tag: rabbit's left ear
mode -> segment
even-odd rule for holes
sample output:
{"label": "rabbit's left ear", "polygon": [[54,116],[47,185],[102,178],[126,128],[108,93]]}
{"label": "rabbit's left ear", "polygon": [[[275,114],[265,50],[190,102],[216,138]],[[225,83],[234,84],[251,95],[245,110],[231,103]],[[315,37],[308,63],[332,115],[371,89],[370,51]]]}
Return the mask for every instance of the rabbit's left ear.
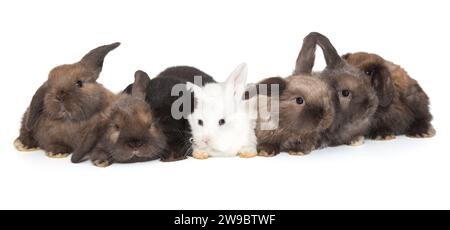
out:
{"label": "rabbit's left ear", "polygon": [[81,59],[80,63],[81,63],[89,70],[95,73],[94,79],[91,80],[96,80],[98,77],[102,69],[103,65],[104,59],[108,53],[118,47],[120,44],[119,42],[108,45],[104,45],[92,50]]}
{"label": "rabbit's left ear", "polygon": [[248,70],[246,63],[242,63],[233,71],[229,77],[226,82],[226,87],[228,92],[232,92],[235,97],[237,98],[241,98],[244,94],[246,86],[246,82],[247,78]]}

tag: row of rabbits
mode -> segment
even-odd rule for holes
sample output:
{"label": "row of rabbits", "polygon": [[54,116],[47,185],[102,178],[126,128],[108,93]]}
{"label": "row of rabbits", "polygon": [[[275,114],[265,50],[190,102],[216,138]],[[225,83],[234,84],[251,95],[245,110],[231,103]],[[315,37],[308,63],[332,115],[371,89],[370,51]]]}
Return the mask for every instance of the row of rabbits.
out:
{"label": "row of rabbits", "polygon": [[[341,57],[327,38],[319,33],[314,32],[305,37],[293,74],[287,78],[277,77],[268,78],[250,86],[246,84],[247,68],[245,64],[239,65],[225,82],[218,83],[212,77],[196,68],[185,66],[170,67],[151,80],[144,71],[135,72],[135,81],[119,94],[112,93],[96,81],[101,72],[105,56],[120,45],[117,43],[98,47],[87,54],[77,63],[59,66],[50,71],[48,79],[37,91],[23,117],[20,135],[14,143],[17,149],[23,151],[44,150],[49,157],[66,157],[72,152],[71,161],[76,163],[89,159],[97,166],[105,167],[115,162],[126,163],[154,160],[173,161],[184,159],[190,156],[200,159],[222,156],[238,156],[246,158],[257,156],[274,156],[281,152],[287,152],[292,155],[305,155],[316,149],[328,146],[363,144],[364,137],[375,139],[390,139],[403,134],[413,137],[431,137],[436,133],[431,124],[432,117],[429,111],[429,99],[416,81],[409,77],[402,68],[374,54],[364,53],[345,54]],[[327,68],[320,72],[312,72],[317,45],[323,50]],[[181,97],[188,98],[181,108],[186,109],[186,116],[174,116],[173,106]],[[173,89],[180,85],[184,86],[182,93],[174,96]],[[268,128],[263,126],[272,123],[274,127]]]}

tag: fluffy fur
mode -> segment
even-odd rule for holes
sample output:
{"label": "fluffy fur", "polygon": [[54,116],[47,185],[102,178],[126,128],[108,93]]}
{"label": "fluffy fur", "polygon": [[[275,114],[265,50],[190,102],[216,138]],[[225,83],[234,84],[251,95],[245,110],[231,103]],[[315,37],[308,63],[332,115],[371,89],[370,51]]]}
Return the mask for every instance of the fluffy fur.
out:
{"label": "fluffy fur", "polygon": [[196,101],[196,106],[194,112],[187,118],[192,129],[193,139],[193,157],[203,159],[210,157],[224,157],[231,156],[252,157],[257,155],[256,148],[256,138],[254,129],[256,125],[256,108],[251,105],[251,100],[245,101],[242,96],[245,90],[246,79],[247,75],[247,66],[243,64],[236,68],[236,69],[224,83],[212,83],[206,84],[203,88],[188,82],[188,89],[191,89],[194,93]]}
{"label": "fluffy fur", "polygon": [[[372,119],[378,105],[378,99],[369,79],[365,77],[361,71],[350,65],[338,55],[337,51],[325,36],[317,32],[313,32],[305,37],[302,49],[297,60],[296,67],[294,74],[301,74],[312,75],[320,78],[326,82],[333,91],[332,96],[332,100],[334,105],[335,115],[333,123],[323,134],[322,146],[333,146],[345,144],[350,144],[354,145],[361,144],[364,139],[364,135],[368,132]],[[315,55],[316,45],[319,45],[323,51],[327,66],[323,71],[314,73],[312,71],[315,59]]]}
{"label": "fluffy fur", "polygon": [[63,157],[73,152],[72,158],[72,162],[77,162],[81,161],[84,155],[91,150],[100,136],[106,121],[106,117],[104,111],[107,109],[115,96],[96,81],[102,69],[104,58],[109,52],[119,46],[119,42],[113,44],[99,47],[91,51],[86,55],[77,63],[59,66],[51,70],[48,79],[38,90],[33,97],[30,105],[23,118],[19,137],[16,142],[16,147],[21,146],[20,150],[25,150],[38,147],[46,151],[48,156],[53,157]]}
{"label": "fluffy fur", "polygon": [[[321,146],[321,133],[332,125],[334,117],[334,107],[331,100],[332,97],[330,88],[324,81],[317,77],[293,75],[287,78],[275,77],[266,79],[258,83],[258,120],[256,130],[258,155],[263,156],[274,156],[278,154],[282,151],[287,152],[292,155],[304,155]],[[267,129],[262,127],[263,123],[272,123],[278,115],[279,122],[271,125],[275,129]],[[279,110],[273,109],[273,100],[279,102]],[[279,92],[278,96],[271,90],[273,86],[278,86]],[[267,88],[267,94],[261,91],[262,87]],[[264,114],[262,108],[266,111],[272,111]]]}
{"label": "fluffy fur", "polygon": [[391,139],[397,135],[401,135],[405,134],[411,137],[431,137],[435,135],[435,130],[431,124],[432,116],[429,110],[429,99],[416,80],[412,79],[400,66],[385,60],[381,57],[375,54],[360,52],[361,53],[347,54],[342,57],[350,64],[358,68],[364,76],[363,77],[370,80],[371,86],[375,89],[380,102],[371,124],[370,131],[367,136],[373,139]]}
{"label": "fluffy fur", "polygon": [[90,154],[90,158],[94,165],[101,167],[105,167],[115,162],[122,163],[140,162],[158,159],[163,154],[167,147],[166,138],[159,126],[158,121],[154,118],[151,110],[149,104],[145,102],[145,95],[150,79],[146,73],[138,70],[135,74],[135,80],[132,91],[132,95],[122,93],[112,104],[108,114],[108,123],[103,136]]}
{"label": "fluffy fur", "polygon": [[[183,95],[172,96],[172,89],[175,85],[184,84],[184,88],[187,82],[194,82],[194,77],[197,76],[201,77],[202,81],[202,85],[211,82],[215,82],[213,78],[207,74],[195,68],[186,66],[179,66],[169,68],[160,73],[159,75],[151,80],[146,89],[146,95],[145,99],[152,109],[153,118],[158,121],[159,126],[166,138],[166,149],[161,156],[161,160],[166,162],[180,160],[192,155],[192,147],[191,140],[192,136],[190,127],[186,117],[180,119],[176,119],[172,116],[171,109],[174,102],[180,99]],[[125,89],[126,93],[131,94],[133,90],[133,83]],[[191,104],[194,105],[194,97],[185,87],[185,93],[189,93],[191,97]],[[193,105],[192,108],[187,110],[189,115],[193,111]]]}

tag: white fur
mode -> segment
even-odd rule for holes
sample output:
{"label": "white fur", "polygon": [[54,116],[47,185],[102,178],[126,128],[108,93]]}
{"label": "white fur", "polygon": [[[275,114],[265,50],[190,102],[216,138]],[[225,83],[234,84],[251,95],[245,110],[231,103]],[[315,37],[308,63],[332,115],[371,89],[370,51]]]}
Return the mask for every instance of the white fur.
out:
{"label": "white fur", "polygon": [[[187,86],[194,94],[197,101],[197,106],[194,111],[188,118],[192,130],[193,138],[193,151],[196,153],[205,153],[212,157],[222,157],[235,156],[241,153],[256,153],[256,139],[255,132],[256,120],[254,115],[256,108],[251,102],[242,100],[242,96],[245,90],[245,86],[247,74],[247,66],[241,63],[224,83],[214,83],[206,84],[203,88],[188,82]],[[225,125],[219,125],[219,119],[225,119]],[[199,125],[198,120],[203,120],[203,126]],[[208,143],[203,142],[204,139],[209,139]]]}

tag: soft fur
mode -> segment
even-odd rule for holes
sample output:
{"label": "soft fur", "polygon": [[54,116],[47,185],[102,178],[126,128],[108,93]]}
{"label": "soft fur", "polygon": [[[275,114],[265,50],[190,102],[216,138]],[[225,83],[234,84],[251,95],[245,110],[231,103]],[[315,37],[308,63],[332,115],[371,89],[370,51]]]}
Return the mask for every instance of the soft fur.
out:
{"label": "soft fur", "polygon": [[[324,81],[317,77],[293,75],[287,78],[275,77],[266,79],[258,83],[258,120],[256,130],[258,155],[263,156],[274,156],[278,154],[282,151],[287,152],[292,155],[302,155],[307,154],[321,146],[321,133],[332,125],[334,117],[334,107],[331,100],[332,97],[330,88]],[[272,90],[272,86],[277,86],[279,91],[278,97]],[[273,109],[273,103],[279,101],[279,111]],[[263,128],[262,124],[269,124],[273,122],[272,129]],[[297,103],[298,98],[302,98],[304,102],[300,104]],[[279,118],[279,122],[274,122],[277,115]],[[262,91],[262,87],[267,90],[267,94]],[[268,114],[262,111],[270,111]]]}
{"label": "soft fur", "polygon": [[210,157],[226,157],[238,155],[242,157],[252,157],[257,155],[255,130],[256,122],[256,106],[253,107],[250,100],[245,101],[242,96],[245,90],[247,71],[246,64],[241,64],[236,69],[224,83],[212,83],[206,84],[203,88],[189,82],[187,87],[193,91],[196,101],[196,106],[194,112],[187,118],[192,129],[193,139],[193,157],[203,159]]}
{"label": "soft fur", "polygon": [[106,120],[104,112],[114,98],[113,94],[98,83],[96,81],[102,69],[104,58],[109,52],[119,46],[119,42],[112,44],[99,47],[91,51],[86,55],[77,63],[59,66],[53,69],[50,73],[48,79],[38,90],[33,97],[32,101],[23,118],[19,137],[16,141],[16,147],[20,147],[20,150],[26,150],[32,148],[40,148],[47,152],[47,155],[51,157],[63,157],[73,152],[72,158],[72,162],[79,162],[86,153],[91,150],[99,137]]}
{"label": "soft fur", "polygon": [[[173,103],[181,98],[183,95],[172,96],[172,88],[176,85],[182,84],[185,88],[185,92],[190,94],[191,98],[191,104],[194,105],[194,100],[193,96],[186,88],[185,84],[188,82],[194,82],[194,77],[197,76],[201,77],[202,81],[202,85],[211,82],[215,82],[213,78],[207,74],[193,67],[183,66],[178,66],[166,69],[155,78],[151,80],[146,89],[146,95],[145,99],[152,109],[153,118],[157,121],[161,130],[166,138],[166,149],[161,156],[161,161],[174,161],[184,159],[192,155],[191,130],[186,117],[179,119],[175,119],[172,115],[171,111]],[[131,94],[133,90],[133,83],[125,89],[126,93]],[[193,105],[192,108],[187,110],[189,115],[193,110]]]}
{"label": "soft fur", "polygon": [[361,53],[347,54],[342,57],[350,64],[358,68],[364,76],[363,77],[371,81],[371,86],[375,89],[380,102],[373,119],[369,132],[367,136],[373,139],[392,139],[397,135],[401,135],[405,134],[411,137],[431,137],[435,135],[435,130],[431,124],[432,116],[429,110],[429,98],[417,82],[408,75],[406,71],[399,66],[375,54],[360,52]]}
{"label": "soft fur", "polygon": [[158,122],[153,116],[149,104],[145,102],[145,96],[147,87],[150,81],[150,79],[146,73],[138,70],[135,74],[135,80],[132,91],[132,95],[123,93],[112,103],[111,107],[108,111],[108,123],[103,136],[90,154],[90,158],[94,165],[101,167],[105,167],[115,162],[122,163],[140,162],[158,159],[163,154],[167,147],[166,138],[159,126]]}
{"label": "soft fur", "polygon": [[[378,105],[378,99],[369,79],[365,77],[360,70],[350,65],[338,55],[337,51],[325,36],[317,32],[313,32],[305,37],[302,49],[297,60],[296,67],[294,74],[304,74],[319,77],[325,81],[333,91],[332,96],[332,100],[334,105],[335,115],[333,123],[323,134],[322,146],[333,146],[345,144],[360,145],[364,139],[364,135],[368,132],[374,114]],[[315,55],[316,45],[319,45],[323,51],[327,66],[323,71],[314,73],[312,71],[315,59]]]}

